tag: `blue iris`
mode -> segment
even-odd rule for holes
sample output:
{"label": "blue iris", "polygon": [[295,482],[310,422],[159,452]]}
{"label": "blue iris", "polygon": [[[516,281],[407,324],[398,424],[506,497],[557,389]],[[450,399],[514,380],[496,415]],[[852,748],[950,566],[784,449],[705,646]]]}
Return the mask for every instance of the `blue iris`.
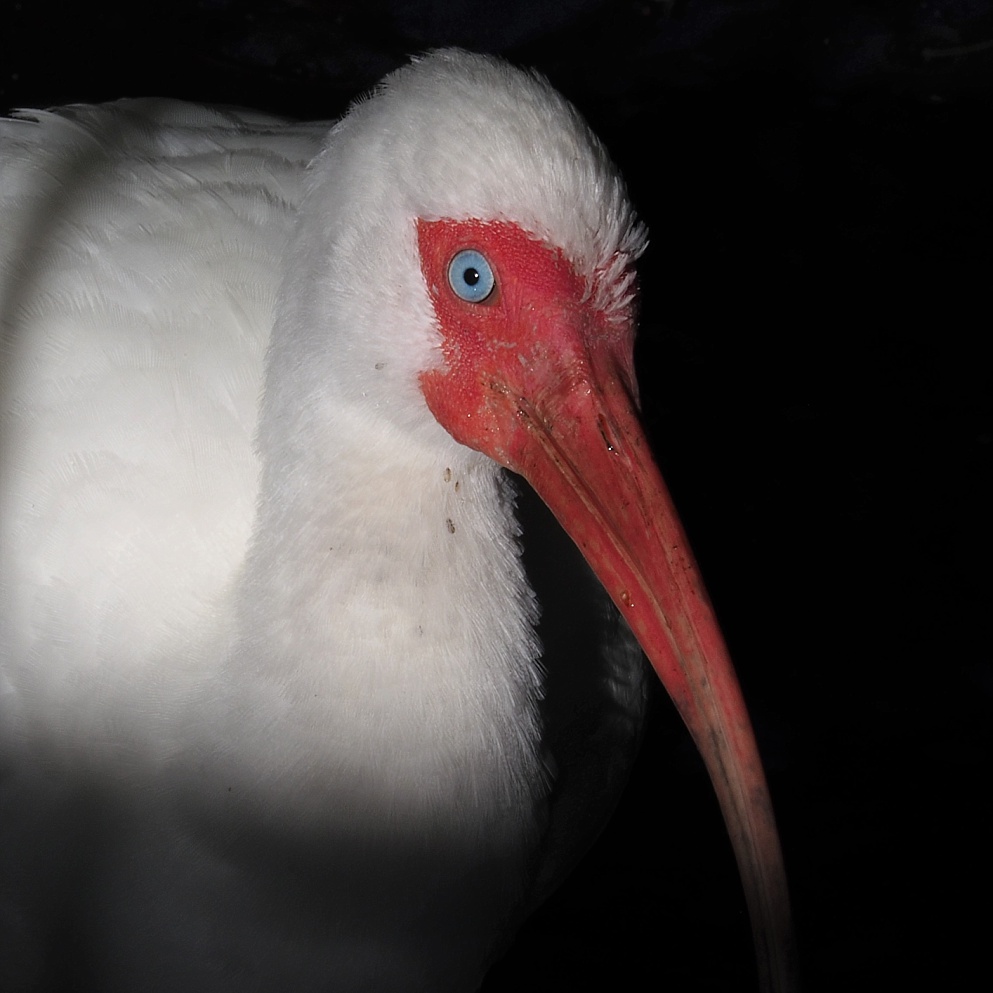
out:
{"label": "blue iris", "polygon": [[487,299],[495,286],[495,277],[489,263],[480,252],[467,249],[456,253],[448,268],[448,277],[450,285],[455,294],[467,302],[477,303]]}

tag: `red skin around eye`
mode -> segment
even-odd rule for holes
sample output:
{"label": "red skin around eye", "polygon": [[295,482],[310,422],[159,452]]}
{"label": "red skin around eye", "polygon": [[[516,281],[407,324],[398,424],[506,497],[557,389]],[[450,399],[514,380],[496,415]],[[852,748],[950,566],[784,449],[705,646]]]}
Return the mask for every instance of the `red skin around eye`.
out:
{"label": "red skin around eye", "polygon": [[[630,321],[610,322],[588,302],[588,285],[558,249],[551,248],[508,221],[417,221],[422,269],[442,335],[442,367],[422,373],[421,385],[430,408],[457,440],[489,455],[506,466],[515,467],[515,433],[493,422],[494,402],[502,410],[507,392],[524,395],[536,402],[550,391],[562,392],[581,387],[590,378],[593,355],[609,362],[629,393],[633,393],[633,329]],[[448,284],[448,266],[456,254],[465,249],[477,250],[488,260],[495,277],[494,289],[483,302],[473,303],[461,299]]]}

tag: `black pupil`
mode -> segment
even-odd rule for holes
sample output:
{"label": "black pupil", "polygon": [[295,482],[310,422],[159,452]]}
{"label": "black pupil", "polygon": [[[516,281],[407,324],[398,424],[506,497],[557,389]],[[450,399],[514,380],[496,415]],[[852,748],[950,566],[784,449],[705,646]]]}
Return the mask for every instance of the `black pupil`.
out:
{"label": "black pupil", "polygon": [[469,267],[464,270],[463,275],[464,282],[469,286],[474,286],[479,282],[480,276],[479,272],[473,267]]}

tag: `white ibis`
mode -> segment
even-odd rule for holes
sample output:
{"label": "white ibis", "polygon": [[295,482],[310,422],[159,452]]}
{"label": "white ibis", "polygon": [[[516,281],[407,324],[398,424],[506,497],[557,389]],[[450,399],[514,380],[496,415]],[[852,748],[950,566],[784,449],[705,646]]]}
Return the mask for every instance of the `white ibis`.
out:
{"label": "white ibis", "polygon": [[[483,56],[437,52],[397,72],[333,128],[154,100],[26,114],[2,125],[0,316],[4,331],[2,376],[3,680],[0,686],[2,988],[118,991],[472,991],[522,915],[554,885],[610,807],[641,718],[639,655],[581,600],[575,622],[598,632],[564,657],[542,655],[535,593],[523,564],[508,468],[525,477],[581,551],[673,696],[709,767],[740,863],[766,989],[790,988],[788,903],[773,815],[745,707],[696,567],[639,425],[633,363],[633,264],[646,242],[614,166],[574,109],[541,80]],[[570,776],[566,726],[543,687],[596,664],[567,705],[592,753],[590,774]],[[565,591],[587,579],[565,561],[555,578]]]}

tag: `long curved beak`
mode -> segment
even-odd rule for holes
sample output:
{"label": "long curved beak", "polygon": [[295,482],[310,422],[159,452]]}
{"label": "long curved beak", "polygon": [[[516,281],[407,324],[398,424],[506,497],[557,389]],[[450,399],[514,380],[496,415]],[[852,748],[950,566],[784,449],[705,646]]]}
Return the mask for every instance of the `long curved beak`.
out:
{"label": "long curved beak", "polygon": [[668,490],[652,458],[625,375],[608,346],[588,354],[589,376],[575,375],[543,394],[534,406],[521,396],[504,398],[513,403],[526,440],[515,448],[512,467],[526,478],[574,540],[631,627],[690,730],[710,774],[734,848],[751,918],[762,990],[784,992],[795,988],[792,931],[786,878],[772,806],[756,742],[734,669],[702,580]]}

